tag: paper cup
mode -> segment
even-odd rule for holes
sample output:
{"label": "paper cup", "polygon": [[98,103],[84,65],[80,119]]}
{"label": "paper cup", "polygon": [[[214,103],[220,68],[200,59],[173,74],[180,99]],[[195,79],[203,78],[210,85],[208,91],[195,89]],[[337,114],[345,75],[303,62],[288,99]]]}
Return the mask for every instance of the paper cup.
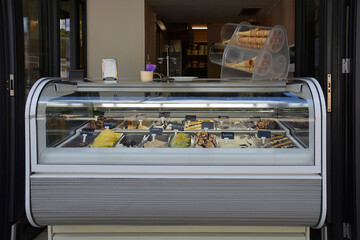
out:
{"label": "paper cup", "polygon": [[141,81],[144,82],[148,82],[153,80],[153,71],[141,71]]}

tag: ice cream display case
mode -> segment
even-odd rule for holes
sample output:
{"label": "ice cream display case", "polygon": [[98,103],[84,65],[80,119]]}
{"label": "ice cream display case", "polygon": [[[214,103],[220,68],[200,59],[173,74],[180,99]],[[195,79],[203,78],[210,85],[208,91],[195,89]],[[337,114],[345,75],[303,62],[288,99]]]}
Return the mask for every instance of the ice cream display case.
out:
{"label": "ice cream display case", "polygon": [[214,225],[303,226],[322,227],[326,213],[325,132],[325,107],[321,89],[316,80],[310,78],[258,81],[222,81],[218,79],[200,79],[196,82],[144,83],[133,81],[119,81],[115,83],[106,83],[102,81],[82,82],[69,82],[54,78],[44,78],[37,81],[29,95],[26,107],[26,207],[28,219],[35,226],[72,224],[179,225]]}

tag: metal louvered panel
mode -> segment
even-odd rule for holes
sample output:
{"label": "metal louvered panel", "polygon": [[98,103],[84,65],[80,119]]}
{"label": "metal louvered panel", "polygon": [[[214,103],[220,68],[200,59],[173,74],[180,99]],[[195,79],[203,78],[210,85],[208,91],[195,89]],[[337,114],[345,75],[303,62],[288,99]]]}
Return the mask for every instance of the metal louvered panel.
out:
{"label": "metal louvered panel", "polygon": [[285,225],[314,226],[319,219],[321,208],[321,179],[181,179],[132,179],[110,178],[38,178],[31,178],[31,205],[33,216],[37,223],[42,225],[73,224],[179,224],[255,225]]}
{"label": "metal louvered panel", "polygon": [[150,235],[142,234],[98,234],[100,235],[92,234],[73,234],[56,234],[53,238],[53,240],[128,240],[132,239],[141,240],[177,240],[181,239],[192,240],[217,240],[221,239],[232,240],[306,240],[305,235],[300,233],[288,233],[282,234],[278,233],[266,234],[245,234],[247,233],[239,234],[228,234],[224,233],[220,234],[164,234],[154,234]]}

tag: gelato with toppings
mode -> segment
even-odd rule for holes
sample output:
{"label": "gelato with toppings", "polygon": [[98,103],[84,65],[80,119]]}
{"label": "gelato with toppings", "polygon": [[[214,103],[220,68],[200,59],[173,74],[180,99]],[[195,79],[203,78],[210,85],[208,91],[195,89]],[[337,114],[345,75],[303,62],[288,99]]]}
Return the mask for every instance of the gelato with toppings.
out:
{"label": "gelato with toppings", "polygon": [[171,130],[172,128],[172,124],[170,122],[166,121],[160,122],[162,121],[157,121],[159,122],[155,123],[155,128],[163,128],[165,130]]}
{"label": "gelato with toppings", "polygon": [[188,130],[197,130],[201,129],[201,121],[199,120],[195,120],[197,121],[186,121],[185,124],[185,129]]}
{"label": "gelato with toppings", "polygon": [[[297,147],[294,142],[289,139],[288,137],[280,135],[275,136],[271,137],[273,138],[265,139],[265,144],[261,147],[266,148],[297,148]],[[262,139],[257,142],[262,143]]]}
{"label": "gelato with toppings", "polygon": [[202,129],[202,122],[214,122],[214,120],[208,119],[201,119],[203,120],[190,121],[186,121],[185,124],[185,129],[188,130],[197,130]]}
{"label": "gelato with toppings", "polygon": [[266,119],[260,119],[262,120],[253,124],[255,125],[251,126],[255,129],[279,129],[279,126],[275,121]]}
{"label": "gelato with toppings", "polygon": [[209,134],[208,132],[204,131],[202,132],[195,132],[195,148],[216,148],[217,146],[216,139],[215,135]]}

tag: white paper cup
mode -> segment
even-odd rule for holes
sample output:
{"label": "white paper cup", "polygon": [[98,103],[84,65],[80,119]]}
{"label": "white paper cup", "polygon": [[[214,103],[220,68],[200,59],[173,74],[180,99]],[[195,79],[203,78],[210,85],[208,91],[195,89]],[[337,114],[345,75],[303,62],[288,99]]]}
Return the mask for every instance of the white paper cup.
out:
{"label": "white paper cup", "polygon": [[148,82],[153,80],[153,71],[142,71],[140,72],[141,74],[141,81],[144,82]]}

